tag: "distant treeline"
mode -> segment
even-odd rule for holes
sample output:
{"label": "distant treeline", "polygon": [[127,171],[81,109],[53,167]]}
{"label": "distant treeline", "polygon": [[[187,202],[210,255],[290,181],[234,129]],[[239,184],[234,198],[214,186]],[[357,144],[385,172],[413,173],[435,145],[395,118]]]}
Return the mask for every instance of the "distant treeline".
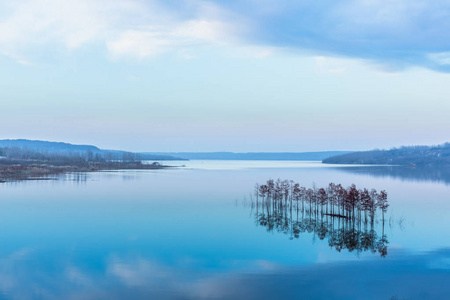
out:
{"label": "distant treeline", "polygon": [[94,152],[90,150],[84,152],[82,151],[67,151],[60,153],[56,152],[42,151],[39,152],[25,148],[0,148],[0,166],[15,165],[42,165],[65,166],[69,166],[86,167],[92,165],[92,163],[104,163],[102,164],[119,162],[124,163],[139,163],[142,161],[142,157],[138,154],[124,152],[120,153],[98,152]]}
{"label": "distant treeline", "polygon": [[406,146],[398,148],[394,148],[389,150],[377,150],[358,152],[354,152],[327,158],[323,160],[323,163],[332,164],[377,164],[423,166],[429,165],[434,166],[450,166],[450,143],[445,143],[445,144],[434,146]]}
{"label": "distant treeline", "polygon": [[67,143],[29,140],[21,139],[16,140],[0,140],[0,149],[4,149],[0,152],[0,156],[7,156],[11,158],[26,159],[36,159],[58,161],[63,160],[78,161],[83,160],[93,162],[118,161],[124,161],[159,160],[177,160],[180,158],[164,155],[154,155],[142,153],[135,153],[118,150],[103,150],[91,145],[75,145]]}
{"label": "distant treeline", "polygon": [[25,148],[12,147],[10,148],[0,148],[0,183],[9,181],[28,180],[54,179],[61,174],[77,172],[91,172],[107,170],[152,169],[161,169],[169,167],[156,162],[151,163],[143,162],[139,154],[124,152],[120,153],[116,152],[111,153],[107,152],[95,152],[90,149],[86,151],[66,151],[62,152],[36,151]]}
{"label": "distant treeline", "polygon": [[151,155],[166,155],[173,156],[185,159],[208,160],[292,160],[303,161],[307,160],[312,161],[321,161],[326,158],[350,152],[346,151],[323,151],[321,152],[279,152],[275,153],[267,152],[253,152],[245,153],[223,152],[163,152],[145,153]]}
{"label": "distant treeline", "polygon": [[70,165],[85,166],[89,162],[105,162],[106,160],[98,153],[94,154],[91,150],[85,152],[79,151],[66,151],[62,153],[43,151],[37,151],[26,148],[10,147],[12,148],[0,148],[0,165],[14,165],[18,164],[22,165],[41,164],[48,163],[54,165]]}
{"label": "distant treeline", "polygon": [[[164,169],[169,167],[153,161],[158,160],[174,160],[177,158],[162,156],[154,156],[123,151],[107,150],[102,150],[94,146],[84,145],[75,145],[64,143],[59,143],[39,141],[19,140],[0,140],[0,183],[9,181],[26,180],[55,179],[63,174],[71,173],[90,172],[110,170],[145,170]],[[154,163],[148,163],[149,160]]]}

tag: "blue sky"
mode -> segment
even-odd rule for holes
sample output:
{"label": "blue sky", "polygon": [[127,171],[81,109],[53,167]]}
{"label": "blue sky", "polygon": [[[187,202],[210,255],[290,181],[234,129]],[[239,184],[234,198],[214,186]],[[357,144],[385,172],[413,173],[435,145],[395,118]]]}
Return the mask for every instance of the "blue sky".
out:
{"label": "blue sky", "polygon": [[450,141],[450,76],[450,1],[397,0],[393,1],[291,1],[285,0],[197,1],[84,0],[72,1],[53,0],[11,1],[0,0],[0,126],[3,138],[30,138],[96,145],[100,147],[144,151],[276,151],[359,150],[413,144],[435,144]]}

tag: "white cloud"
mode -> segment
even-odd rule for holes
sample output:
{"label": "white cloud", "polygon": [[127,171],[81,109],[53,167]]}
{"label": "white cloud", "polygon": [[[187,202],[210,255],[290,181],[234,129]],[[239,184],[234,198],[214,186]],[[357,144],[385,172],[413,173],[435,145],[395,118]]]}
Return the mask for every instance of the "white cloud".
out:
{"label": "white cloud", "polygon": [[140,58],[157,55],[167,51],[176,50],[182,50],[191,46],[202,45],[222,44],[233,39],[229,34],[232,30],[231,26],[219,21],[213,21],[200,19],[196,19],[163,26],[155,26],[142,28],[135,30],[130,30],[120,33],[118,37],[107,42],[107,47],[114,57],[129,56]]}
{"label": "white cloud", "polygon": [[314,58],[316,66],[316,69],[318,73],[342,73],[346,71],[346,66],[349,62],[346,62],[342,59],[332,58],[334,57],[318,56],[314,57]]}
{"label": "white cloud", "polygon": [[439,53],[433,53],[428,55],[428,58],[434,62],[435,62],[440,65],[450,65],[450,52],[441,52]]}
{"label": "white cloud", "polygon": [[196,48],[214,45],[233,47],[235,51],[247,55],[246,48],[266,48],[251,55],[256,58],[265,58],[272,55],[274,49],[291,49],[304,54],[306,49],[315,55],[360,58],[388,65],[390,69],[413,65],[447,70],[449,65],[444,57],[449,47],[448,28],[450,24],[450,1],[406,0],[385,1],[381,0],[355,0],[314,2],[281,0],[277,2],[266,0],[242,0],[237,3],[212,0],[183,0],[175,4],[160,0],[0,0],[0,55],[6,55],[20,63],[28,65],[38,62],[40,57],[61,49],[72,51],[90,45],[103,46],[114,59],[129,57],[141,59],[173,51],[177,57],[188,59],[196,57]]}
{"label": "white cloud", "polygon": [[29,47],[41,46],[50,43],[60,43],[69,49],[79,48],[83,45],[96,39],[107,29],[109,21],[106,14],[103,13],[99,2],[95,5],[87,1],[34,0],[36,1],[29,1],[19,2],[11,8],[11,14],[3,19],[0,23],[0,42],[2,54],[14,57],[12,58],[23,56]]}
{"label": "white cloud", "polygon": [[28,63],[27,54],[37,47],[52,47],[60,45],[71,51],[90,44],[97,43],[104,44],[114,57],[127,56],[142,58],[159,54],[163,52],[176,49],[208,44],[226,43],[233,40],[233,27],[221,18],[222,11],[213,5],[194,5],[189,8],[193,10],[188,17],[180,17],[175,11],[170,12],[162,7],[158,1],[120,0],[109,1],[103,0],[92,1],[88,0],[66,1],[56,0],[25,0],[8,6],[8,11],[0,23],[0,54],[8,56],[20,62]]}
{"label": "white cloud", "polygon": [[159,31],[149,28],[146,30],[130,30],[122,33],[115,39],[107,42],[107,47],[114,57],[118,57],[126,55],[130,55],[139,58],[143,58],[158,54],[172,47],[172,41]]}

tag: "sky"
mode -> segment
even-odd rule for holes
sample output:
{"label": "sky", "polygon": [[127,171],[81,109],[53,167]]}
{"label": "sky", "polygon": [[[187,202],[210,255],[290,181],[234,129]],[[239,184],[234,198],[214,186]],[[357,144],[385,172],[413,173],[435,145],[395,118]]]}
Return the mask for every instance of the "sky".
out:
{"label": "sky", "polygon": [[137,151],[168,151],[297,152],[331,150],[363,150],[422,144],[440,144],[450,140],[450,0],[368,0],[316,1],[296,0],[76,0],[0,0],[0,138],[22,138],[97,145],[101,148]]}

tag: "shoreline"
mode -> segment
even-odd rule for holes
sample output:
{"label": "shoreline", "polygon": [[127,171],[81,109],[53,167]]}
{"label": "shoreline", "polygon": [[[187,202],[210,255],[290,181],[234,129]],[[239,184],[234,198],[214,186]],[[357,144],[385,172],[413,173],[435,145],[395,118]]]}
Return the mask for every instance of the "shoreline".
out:
{"label": "shoreline", "polygon": [[40,180],[57,180],[57,178],[51,176],[68,174],[69,173],[83,173],[105,171],[136,170],[154,170],[172,168],[171,166],[162,165],[158,163],[148,164],[144,164],[140,162],[110,162],[104,163],[95,162],[80,166],[78,165],[55,165],[42,163],[40,164],[22,164],[0,165],[0,183],[3,183],[19,181]]}

